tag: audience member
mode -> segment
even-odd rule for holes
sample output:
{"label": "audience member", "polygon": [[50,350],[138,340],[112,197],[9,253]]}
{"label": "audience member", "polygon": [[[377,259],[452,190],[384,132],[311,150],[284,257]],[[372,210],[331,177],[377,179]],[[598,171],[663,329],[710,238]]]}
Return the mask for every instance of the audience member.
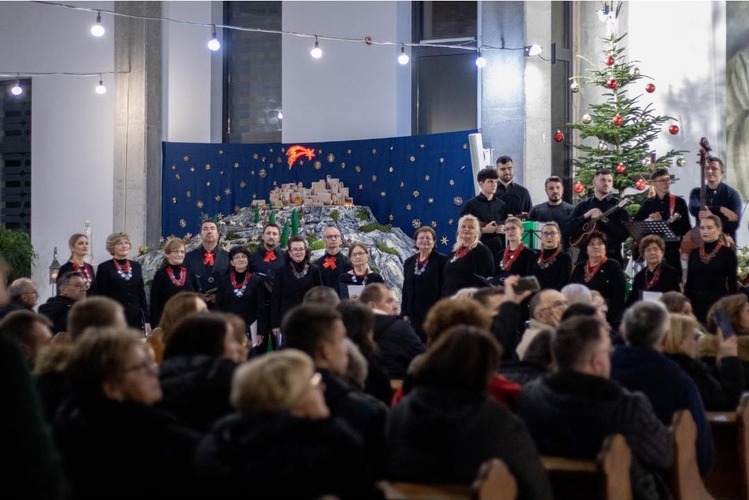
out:
{"label": "audience member", "polygon": [[721,354],[721,348],[725,349],[723,335],[716,323],[713,314],[717,308],[723,309],[735,334],[737,348],[736,352],[743,366],[744,380],[744,387],[749,387],[749,300],[745,294],[734,294],[719,299],[711,308],[708,313],[707,328],[707,333],[699,338],[699,357],[714,371],[718,369],[719,363],[718,359]]}
{"label": "audience member", "polygon": [[335,289],[325,285],[321,286],[317,286],[313,287],[306,292],[302,300],[302,304],[308,305],[311,304],[324,305],[332,307],[337,307],[341,302],[340,298]]}
{"label": "audience member", "polygon": [[24,356],[31,366],[33,366],[40,350],[52,341],[52,334],[50,328],[52,324],[47,317],[30,311],[18,310],[10,313],[0,320],[0,334],[6,335],[16,341]]}
{"label": "audience member", "polygon": [[674,291],[663,293],[659,299],[666,307],[670,313],[676,313],[688,315],[694,317],[692,306],[690,301],[684,294]]}
{"label": "audience member", "polygon": [[67,330],[67,320],[69,312],[74,303],[81,300],[86,297],[88,286],[82,273],[81,272],[71,271],[60,277],[57,282],[58,295],[49,298],[45,304],[40,305],[38,309],[39,313],[45,315],[52,323],[52,333],[56,334]]}
{"label": "audience member", "polygon": [[579,302],[589,304],[592,302],[592,297],[590,289],[585,285],[577,283],[569,283],[563,287],[560,291],[565,297],[569,306]]}
{"label": "audience member", "polygon": [[523,309],[532,292],[526,291],[519,294],[515,293],[515,288],[520,278],[517,274],[505,277],[504,286],[481,288],[472,296],[485,306],[493,318],[490,331],[503,348],[502,357],[503,362],[517,359],[516,349],[524,330]]}
{"label": "audience member", "polygon": [[164,351],[175,330],[179,323],[189,316],[193,314],[204,312],[208,310],[207,304],[200,293],[192,292],[180,292],[169,299],[165,304],[160,321],[159,326],[153,330],[151,334],[148,338],[148,342],[154,350],[154,356],[157,363],[161,364],[164,357]]}
{"label": "audience member", "polygon": [[38,299],[39,294],[35,285],[29,278],[18,278],[8,286],[7,291],[10,297],[10,301],[0,307],[0,319],[9,313],[16,310],[24,310],[33,311]]}
{"label": "audience member", "polygon": [[529,382],[545,375],[552,371],[553,365],[553,361],[551,351],[551,342],[552,330],[546,329],[539,332],[528,345],[522,360],[508,361],[503,361],[498,372],[507,379],[518,384],[523,385]]}
{"label": "audience member", "polygon": [[516,350],[519,359],[523,360],[527,347],[536,335],[542,331],[552,329],[558,326],[561,320],[561,317],[567,307],[567,303],[566,299],[562,293],[553,289],[546,289],[540,291],[533,296],[530,301],[529,310],[531,318],[527,327]]}
{"label": "audience member", "polygon": [[124,328],[127,326],[124,314],[124,310],[121,304],[109,298],[96,296],[88,298],[77,302],[72,306],[68,316],[67,332],[71,340],[75,341],[88,327],[101,327]]}

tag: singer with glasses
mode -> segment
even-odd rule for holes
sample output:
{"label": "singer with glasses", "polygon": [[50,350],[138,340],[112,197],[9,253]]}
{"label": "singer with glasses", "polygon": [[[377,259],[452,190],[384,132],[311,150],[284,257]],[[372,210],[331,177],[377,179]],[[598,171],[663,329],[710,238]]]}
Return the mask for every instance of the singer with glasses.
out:
{"label": "singer with glasses", "polygon": [[548,222],[542,226],[541,233],[542,248],[529,263],[529,275],[535,275],[539,282],[541,289],[554,289],[559,291],[570,282],[570,277],[572,269],[572,261],[570,256],[563,251],[561,244],[562,231],[556,222]]}

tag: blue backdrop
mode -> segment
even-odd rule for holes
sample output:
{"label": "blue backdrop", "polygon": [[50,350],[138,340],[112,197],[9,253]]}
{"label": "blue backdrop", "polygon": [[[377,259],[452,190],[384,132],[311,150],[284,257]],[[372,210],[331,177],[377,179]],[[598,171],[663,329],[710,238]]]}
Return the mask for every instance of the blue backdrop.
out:
{"label": "blue backdrop", "polygon": [[424,225],[433,227],[438,234],[438,250],[446,252],[452,246],[461,207],[464,201],[474,196],[468,134],[476,132],[472,130],[444,134],[339,142],[301,143],[297,144],[314,150],[315,158],[300,157],[289,169],[286,153],[291,144],[227,144],[163,143],[162,235],[183,236],[188,233],[197,234],[203,214],[221,217],[251,204],[254,199],[269,200],[269,191],[281,183],[302,182],[306,187],[329,176],[339,179],[347,186],[355,204],[369,206],[381,224],[391,223],[412,236],[414,228]]}

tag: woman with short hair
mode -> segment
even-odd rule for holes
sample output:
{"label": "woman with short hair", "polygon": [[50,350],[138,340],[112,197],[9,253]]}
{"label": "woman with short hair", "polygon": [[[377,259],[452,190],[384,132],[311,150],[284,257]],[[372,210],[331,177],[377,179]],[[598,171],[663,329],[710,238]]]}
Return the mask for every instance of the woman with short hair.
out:
{"label": "woman with short hair", "polygon": [[161,267],[155,272],[150,289],[150,317],[152,324],[158,326],[166,303],[170,298],[180,292],[192,291],[196,292],[200,291],[200,284],[197,276],[190,272],[184,263],[186,253],[184,240],[177,238],[169,238],[163,249],[165,257]]}
{"label": "woman with short hair", "polygon": [[340,275],[338,280],[339,292],[341,299],[356,298],[350,291],[350,286],[357,288],[362,288],[370,283],[384,283],[383,277],[378,273],[371,270],[369,266],[370,251],[362,242],[353,242],[349,248],[348,256],[352,269]]}
{"label": "woman with short hair", "polygon": [[572,261],[570,256],[563,252],[561,241],[562,233],[558,223],[552,221],[544,223],[541,230],[541,239],[542,247],[530,261],[528,274],[536,276],[542,289],[554,289],[559,291],[570,282],[570,277],[572,269]]}
{"label": "woman with short hair", "polygon": [[646,266],[634,276],[628,304],[630,304],[643,299],[644,293],[656,293],[660,294],[671,291],[681,291],[681,272],[675,269],[666,262],[664,257],[666,248],[665,242],[660,236],[652,234],[644,237],[640,240],[639,246],[641,254],[644,258]]}
{"label": "woman with short hair", "polygon": [[280,327],[285,314],[294,307],[301,304],[306,292],[316,286],[322,286],[322,280],[320,269],[317,265],[310,262],[311,253],[304,238],[300,236],[293,236],[289,238],[286,254],[285,264],[275,272],[273,283],[273,289],[271,297],[271,326],[274,333],[280,333]]}

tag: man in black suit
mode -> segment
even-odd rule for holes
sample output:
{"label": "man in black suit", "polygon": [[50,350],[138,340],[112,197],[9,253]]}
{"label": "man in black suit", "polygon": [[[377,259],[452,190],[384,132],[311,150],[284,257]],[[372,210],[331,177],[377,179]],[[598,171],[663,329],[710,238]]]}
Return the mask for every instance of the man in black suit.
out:
{"label": "man in black suit", "polygon": [[227,274],[229,269],[229,260],[227,251],[218,246],[220,236],[216,222],[212,220],[205,220],[201,225],[201,246],[187,253],[184,262],[187,269],[198,277],[203,297],[210,309],[214,309],[217,288],[221,278]]}

